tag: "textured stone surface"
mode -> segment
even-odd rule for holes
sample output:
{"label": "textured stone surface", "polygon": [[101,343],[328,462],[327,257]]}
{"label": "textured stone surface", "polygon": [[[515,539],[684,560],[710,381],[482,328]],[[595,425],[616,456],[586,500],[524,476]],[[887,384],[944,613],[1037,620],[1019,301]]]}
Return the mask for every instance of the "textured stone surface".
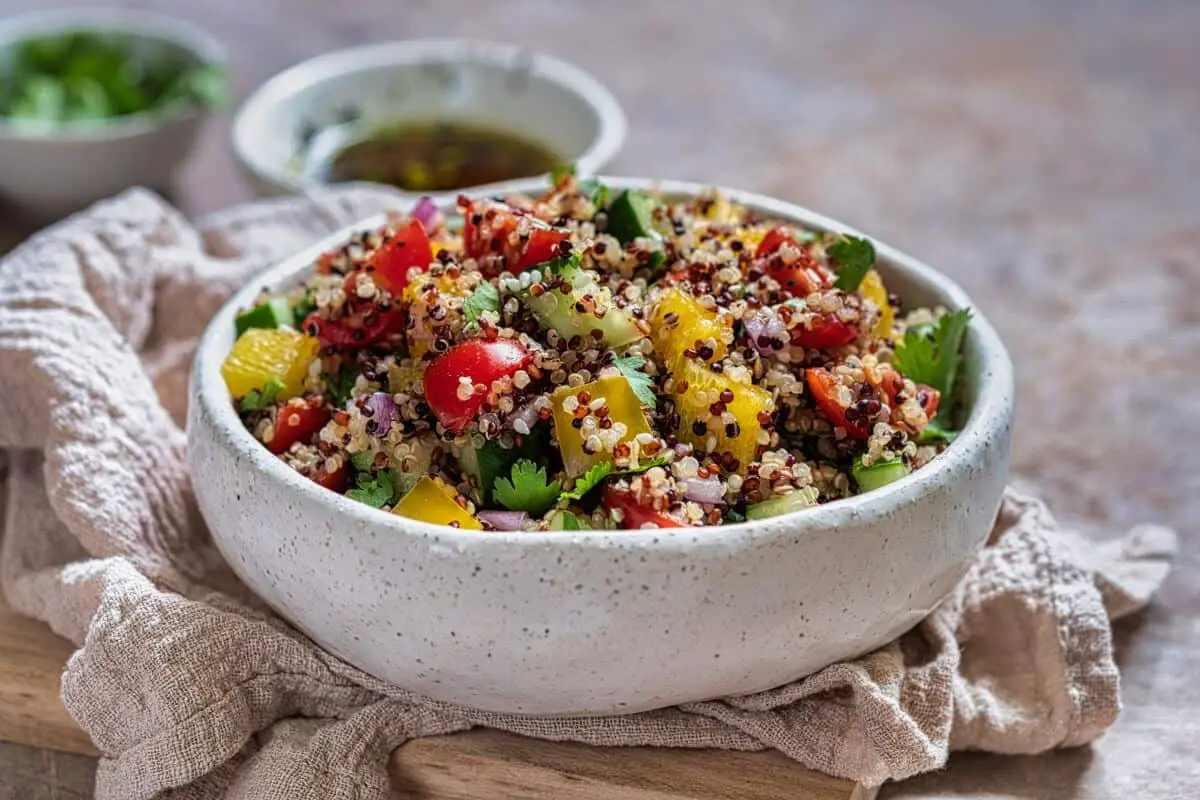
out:
{"label": "textured stone surface", "polygon": [[[228,41],[240,95],[285,65],[327,49],[386,38],[463,35],[518,41],[577,61],[610,85],[629,113],[633,131],[614,172],[709,180],[778,195],[840,218],[945,270],[965,286],[1005,336],[1018,367],[1019,406],[1014,453],[1017,472],[1039,483],[1059,514],[1123,525],[1149,519],[1179,527],[1184,552],[1156,607],[1119,631],[1127,711],[1109,737],[1091,749],[1034,758],[960,756],[944,772],[888,789],[884,796],[1106,798],[1183,796],[1200,783],[1200,690],[1194,682],[1200,649],[1200,504],[1194,495],[1200,464],[1197,382],[1187,355],[1200,352],[1200,91],[1200,5],[1182,0],[862,3],[575,2],[431,3],[212,0],[198,5],[159,0],[131,4],[183,12]],[[200,213],[248,198],[226,145],[228,118],[218,118],[181,178],[177,201]],[[0,13],[48,5],[38,0],[0,0]]]}

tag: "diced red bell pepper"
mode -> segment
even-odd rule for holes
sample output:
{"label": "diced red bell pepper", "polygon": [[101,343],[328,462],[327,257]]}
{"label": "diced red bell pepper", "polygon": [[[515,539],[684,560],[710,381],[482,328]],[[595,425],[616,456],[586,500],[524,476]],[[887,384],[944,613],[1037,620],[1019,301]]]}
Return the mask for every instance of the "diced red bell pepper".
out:
{"label": "diced red bell pepper", "polygon": [[763,237],[758,246],[755,253],[756,257],[761,258],[771,254],[777,250],[786,242],[790,241],[794,243],[794,239],[788,234],[786,227],[781,226],[772,229]]}
{"label": "diced red bell pepper", "polygon": [[446,428],[456,434],[460,433],[475,417],[487,393],[473,390],[464,398],[460,395],[460,386],[465,386],[460,379],[467,378],[473,387],[479,384],[488,387],[498,379],[511,376],[532,361],[534,354],[518,341],[511,339],[498,339],[493,341],[471,340],[456,345],[430,363],[425,372],[423,380],[426,401],[437,418]]}
{"label": "diced red bell pepper", "polygon": [[398,296],[408,283],[408,272],[413,266],[423,270],[428,268],[433,259],[432,249],[428,235],[420,220],[412,219],[409,222],[391,233],[367,260],[366,265],[377,286]]}
{"label": "diced red bell pepper", "polygon": [[[880,383],[879,389],[893,407],[897,405],[896,397],[904,389],[904,378],[898,370],[889,367],[885,371]],[[932,420],[938,409],[940,402],[940,392],[935,388],[922,384],[916,384],[916,391],[917,399],[928,419]]]}
{"label": "diced red bell pepper", "polygon": [[823,368],[808,368],[806,372],[806,382],[818,407],[833,425],[844,428],[850,436],[862,440],[869,438],[870,426],[868,419],[860,417],[852,421],[848,419],[846,414],[847,408],[841,405],[836,398],[837,381],[829,371]]}
{"label": "diced red bell pepper", "polygon": [[514,265],[509,267],[510,272],[517,274],[532,266],[546,262],[559,257],[559,246],[561,242],[569,238],[569,233],[563,230],[536,228],[531,233],[530,237],[525,246],[524,251]]}
{"label": "diced red bell pepper", "polygon": [[281,454],[289,450],[294,443],[308,441],[314,435],[329,421],[330,412],[323,403],[315,398],[293,398],[280,408],[276,418],[273,437],[267,446],[272,453]]}
{"label": "diced red bell pepper", "polygon": [[681,522],[652,508],[639,504],[632,492],[607,486],[602,497],[602,505],[607,509],[619,509],[622,513],[621,528],[634,530],[641,529],[645,524],[650,523],[659,528],[669,528],[686,527]]}
{"label": "diced red bell pepper", "polygon": [[799,346],[811,349],[826,349],[836,347],[854,341],[858,334],[857,326],[845,323],[832,314],[827,314],[814,320],[810,328],[797,327],[791,330],[791,341]]}
{"label": "diced red bell pepper", "polygon": [[932,420],[938,410],[940,403],[940,392],[935,388],[922,384],[917,384],[917,398],[928,419]]}
{"label": "diced red bell pepper", "polygon": [[404,333],[404,314],[399,308],[390,308],[386,311],[380,311],[374,306],[352,312],[341,320],[333,321],[326,320],[315,312],[308,316],[303,325],[305,332],[318,339],[322,346],[329,346],[350,349],[356,349],[368,346],[381,340],[391,334]]}

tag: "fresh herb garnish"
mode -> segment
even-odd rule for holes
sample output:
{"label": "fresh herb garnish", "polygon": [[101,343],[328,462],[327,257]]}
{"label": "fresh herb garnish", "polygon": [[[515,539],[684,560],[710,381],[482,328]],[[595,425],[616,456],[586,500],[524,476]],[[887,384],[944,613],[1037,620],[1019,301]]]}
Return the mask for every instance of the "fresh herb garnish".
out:
{"label": "fresh herb garnish", "polygon": [[621,356],[614,361],[614,365],[627,380],[634,393],[642,404],[652,407],[656,407],[656,400],[653,379],[640,369],[646,364],[644,358],[637,356]]}
{"label": "fresh herb garnish", "polygon": [[267,381],[262,390],[252,390],[242,397],[240,404],[241,412],[249,412],[260,411],[274,403],[279,392],[285,388],[284,382],[273,378]]}
{"label": "fresh herb garnish", "polygon": [[730,524],[743,522],[747,520],[745,514],[733,508],[728,508],[725,512],[722,520],[724,524]]}
{"label": "fresh herb garnish", "polygon": [[543,274],[560,274],[568,269],[580,267],[582,262],[580,254],[573,254],[565,257],[558,257],[535,265],[535,268],[543,272]]}
{"label": "fresh herb garnish", "polygon": [[373,465],[375,457],[375,453],[369,450],[352,453],[350,455],[350,460],[355,471],[360,473],[370,471]]}
{"label": "fresh herb garnish", "polygon": [[[968,308],[942,316],[933,326],[921,330],[913,329],[906,331],[904,339],[895,349],[895,366],[907,377],[916,383],[927,385],[939,391],[944,398],[951,398],[961,360],[960,348],[969,322],[971,312]],[[931,436],[936,436],[938,431],[948,431],[951,403],[945,402],[933,420],[938,424]]]}
{"label": "fresh herb garnish", "polygon": [[579,181],[579,188],[582,193],[589,198],[597,209],[602,209],[608,205],[611,193],[609,188],[594,178],[590,178]]}
{"label": "fresh herb garnish", "polygon": [[875,248],[869,240],[851,236],[841,236],[837,241],[826,248],[826,253],[838,266],[835,287],[846,291],[853,291],[857,289],[868,272],[874,265],[876,257]]}
{"label": "fresh herb garnish", "polygon": [[566,502],[582,500],[586,495],[596,488],[608,477],[622,475],[636,475],[645,472],[654,467],[666,464],[665,458],[656,457],[626,469],[617,469],[612,462],[601,462],[592,466],[584,475],[577,479],[575,484],[570,491],[562,493],[561,499]]}
{"label": "fresh herb garnish", "polygon": [[334,406],[342,409],[351,397],[358,375],[357,371],[350,365],[344,365],[339,371],[335,377],[327,374],[323,375],[323,381],[327,392]]}
{"label": "fresh herb garnish", "polygon": [[572,163],[558,164],[550,171],[550,182],[556,185],[561,178],[568,175],[573,176],[577,174],[577,167]]}
{"label": "fresh herb garnish", "polygon": [[958,436],[958,432],[945,429],[937,422],[931,420],[921,432],[916,440],[918,444],[931,444],[942,442],[949,444],[953,442]]}
{"label": "fresh herb garnish", "polygon": [[91,31],[76,31],[68,33],[39,36],[20,41],[11,51],[0,94],[0,116],[44,124],[106,119],[153,111],[165,111],[186,106],[221,107],[227,100],[227,84],[224,69],[219,64],[189,65],[179,59],[151,59],[143,55],[132,35]]}
{"label": "fresh herb garnish", "polygon": [[293,311],[294,327],[298,330],[303,330],[303,324],[309,315],[316,310],[315,293],[313,290],[306,290],[294,307]]}
{"label": "fresh herb garnish", "polygon": [[494,285],[485,279],[479,283],[471,295],[467,297],[462,306],[465,319],[469,323],[477,322],[484,311],[490,311],[498,313],[500,309],[500,300],[499,293]]}
{"label": "fresh herb garnish", "polygon": [[510,510],[541,514],[555,504],[561,492],[561,485],[559,481],[548,482],[546,470],[528,459],[521,459],[514,464],[511,471],[511,479],[499,478],[494,482],[493,493],[496,500]]}
{"label": "fresh herb garnish", "polygon": [[357,477],[357,488],[346,492],[346,496],[375,508],[379,508],[392,502],[396,494],[395,479],[395,473],[390,470],[382,470],[373,473],[364,471],[359,473]]}

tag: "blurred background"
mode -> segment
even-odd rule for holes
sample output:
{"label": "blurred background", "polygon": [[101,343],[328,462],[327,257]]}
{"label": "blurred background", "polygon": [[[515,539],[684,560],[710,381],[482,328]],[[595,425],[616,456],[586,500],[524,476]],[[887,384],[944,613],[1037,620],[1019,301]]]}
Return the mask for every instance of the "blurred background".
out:
{"label": "blurred background", "polygon": [[[892,795],[983,787],[1033,797],[1073,797],[1076,784],[1141,787],[1186,746],[1166,734],[1190,670],[1164,668],[1155,655],[1169,644],[1200,639],[1195,623],[1171,609],[1200,610],[1200,507],[1194,499],[1200,458],[1195,376],[1186,354],[1200,353],[1200,89],[1200,3],[1183,0],[911,0],[907,2],[661,2],[309,0],[159,0],[118,5],[156,9],[195,22],[226,47],[233,107],[274,73],[321,52],[372,42],[424,37],[473,37],[525,45],[578,64],[610,89],[628,115],[629,138],[606,172],[713,182],[774,195],[832,216],[926,261],[959,281],[1005,337],[1019,372],[1019,412],[1013,460],[1018,476],[1037,485],[1060,515],[1122,526],[1153,519],[1185,531],[1183,561],[1133,641],[1130,630],[1119,630],[1129,712],[1097,752],[1012,761],[968,756],[953,763],[950,772],[905,784]],[[229,142],[230,110],[206,120],[197,147],[170,189],[171,199],[193,216],[252,199],[254,192],[237,167]],[[0,18],[59,5],[45,0],[0,0]]]}

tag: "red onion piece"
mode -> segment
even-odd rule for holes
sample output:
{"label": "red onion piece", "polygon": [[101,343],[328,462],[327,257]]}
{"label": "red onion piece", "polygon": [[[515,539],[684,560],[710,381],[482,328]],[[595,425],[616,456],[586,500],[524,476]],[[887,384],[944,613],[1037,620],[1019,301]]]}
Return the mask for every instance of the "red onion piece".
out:
{"label": "red onion piece", "polygon": [[520,531],[528,517],[528,513],[521,511],[487,510],[477,511],[477,517],[499,531]]}
{"label": "red onion piece", "polygon": [[747,333],[752,344],[760,353],[771,354],[781,349],[788,344],[790,337],[786,326],[773,309],[769,308],[761,308],[744,322]]}
{"label": "red onion piece", "polygon": [[724,494],[724,486],[718,477],[712,476],[706,478],[693,477],[686,479],[687,488],[685,494],[687,499],[702,503],[716,505],[725,505]]}
{"label": "red onion piece", "polygon": [[381,438],[387,435],[393,425],[399,418],[399,412],[391,395],[385,392],[376,392],[366,397],[361,407],[367,418],[366,431],[373,436]]}
{"label": "red onion piece", "polygon": [[421,222],[424,227],[428,230],[434,227],[435,220],[439,217],[439,209],[432,199],[428,195],[420,198],[414,206],[410,214],[415,219]]}
{"label": "red onion piece", "polygon": [[535,401],[531,401],[515,411],[508,416],[505,421],[505,427],[515,430],[515,424],[518,420],[523,421],[527,432],[531,432],[540,419],[539,414],[535,405]]}

